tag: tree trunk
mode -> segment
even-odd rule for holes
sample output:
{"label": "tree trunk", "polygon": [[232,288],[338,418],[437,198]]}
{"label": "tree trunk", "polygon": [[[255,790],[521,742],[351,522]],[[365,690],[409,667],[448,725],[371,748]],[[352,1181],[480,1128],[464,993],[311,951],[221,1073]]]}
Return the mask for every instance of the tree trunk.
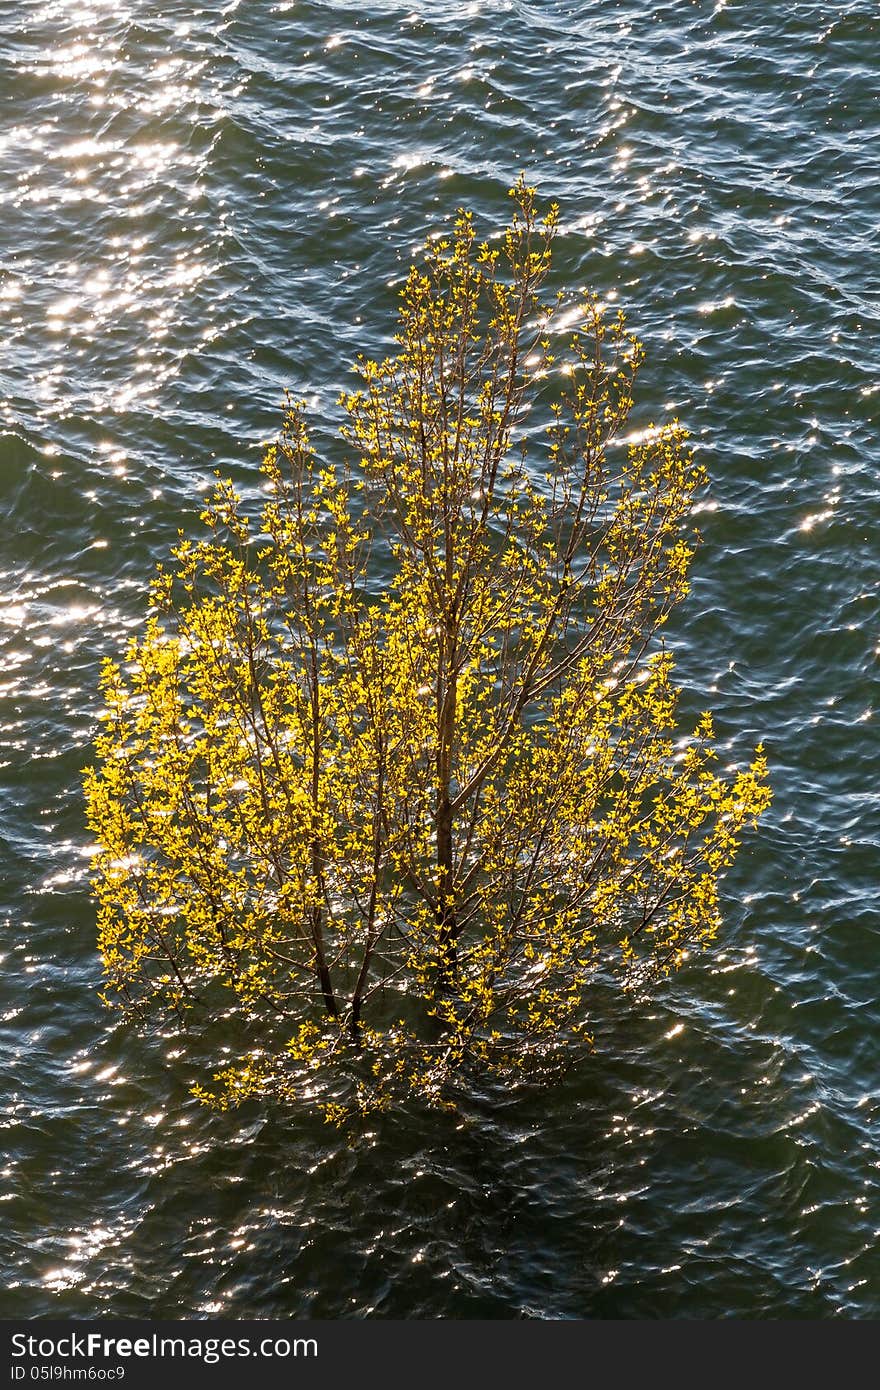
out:
{"label": "tree trunk", "polygon": [[455,641],[454,625],[450,623],[444,635],[438,683],[442,692],[438,722],[437,789],[435,817],[436,841],[436,860],[439,873],[437,916],[441,964],[441,981],[446,988],[453,988],[456,972],[456,947],[457,927],[454,896],[453,820],[451,786],[457,698],[457,679],[454,667]]}

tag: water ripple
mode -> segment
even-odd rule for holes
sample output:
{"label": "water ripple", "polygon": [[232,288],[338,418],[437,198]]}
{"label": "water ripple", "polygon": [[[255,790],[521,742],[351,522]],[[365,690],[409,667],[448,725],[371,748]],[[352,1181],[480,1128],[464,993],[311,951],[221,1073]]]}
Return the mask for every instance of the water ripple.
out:
{"label": "water ripple", "polygon": [[[876,980],[878,551],[876,218],[877,16],[869,5],[683,3],[372,3],[356,12],[334,1],[197,7],[138,0],[25,0],[0,39],[0,493],[7,522],[0,557],[0,834],[4,873],[0,1041],[7,1092],[0,1104],[0,1256],[4,1315],[513,1317],[876,1316],[880,1307],[878,1176],[880,1025]],[[126,1029],[100,1008],[78,777],[94,732],[96,667],[138,619],[149,569],[193,518],[215,466],[248,486],[286,386],[312,400],[320,446],[335,449],[335,399],[354,353],[387,347],[397,289],[413,248],[462,201],[497,221],[520,168],[563,205],[558,277],[624,303],[650,350],[635,428],[672,409],[688,420],[713,478],[697,515],[704,537],[692,599],[671,633],[690,709],[712,702],[731,759],[765,738],[777,797],[767,830],[727,879],[725,940],[637,1014],[596,990],[597,1051],[558,1090],[471,1096],[462,1123],[416,1114],[389,1116],[349,1148],[312,1119],[255,1110],[210,1117],[188,1098],[189,1064],[176,1039]]]}

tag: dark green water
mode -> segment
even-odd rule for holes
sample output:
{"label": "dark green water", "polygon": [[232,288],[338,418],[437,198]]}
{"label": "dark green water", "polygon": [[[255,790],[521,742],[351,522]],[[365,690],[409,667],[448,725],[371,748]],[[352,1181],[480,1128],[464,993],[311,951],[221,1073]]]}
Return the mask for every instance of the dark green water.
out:
{"label": "dark green water", "polygon": [[[880,1036],[876,694],[880,573],[877,282],[880,20],[872,3],[611,3],[228,3],[201,7],[150,0],[19,0],[0,4],[0,872],[0,1053],[0,1314],[55,1315],[717,1317],[880,1316]],[[638,419],[675,408],[693,428],[712,476],[694,591],[673,635],[690,709],[713,705],[732,760],[764,738],[772,763],[776,803],[726,884],[726,930],[718,953],[691,964],[641,1012],[596,994],[597,1051],[559,1089],[474,1098],[464,1123],[414,1114],[389,1117],[351,1149],[315,1120],[252,1109],[216,1118],[191,1103],[179,1041],[124,1029],[100,1006],[79,779],[95,726],[97,664],[139,618],[151,567],[193,518],[214,466],[250,482],[286,385],[311,399],[320,443],[334,448],[335,397],[355,352],[380,353],[391,327],[396,285],[415,246],[461,202],[497,221],[520,168],[564,207],[556,283],[617,294],[649,347]]]}

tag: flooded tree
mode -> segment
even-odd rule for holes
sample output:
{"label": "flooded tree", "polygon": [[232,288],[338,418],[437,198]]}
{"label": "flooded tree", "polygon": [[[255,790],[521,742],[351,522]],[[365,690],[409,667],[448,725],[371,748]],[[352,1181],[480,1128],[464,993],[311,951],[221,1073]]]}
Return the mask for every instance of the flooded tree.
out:
{"label": "flooded tree", "polygon": [[182,539],[152,585],[152,609],[122,663],[106,662],[104,724],[86,784],[107,998],[141,1014],[157,1009],[194,1023],[234,1016],[242,1053],[195,1090],[216,1106],[260,1095],[318,1105],[331,1121],[419,1096],[446,1105],[474,1071],[514,1077],[589,1046],[591,984],[599,969],[640,990],[718,932],[718,880],[770,798],[763,753],[730,778],[718,771],[709,714],[686,739],[677,735],[672,660],[657,634],[686,592],[695,539],[689,513],[704,476],[677,421],[624,437],[643,350],[621,317],[586,295],[566,336],[554,328],[563,300],[544,301],[558,212],[538,213],[533,190],[519,183],[504,234],[481,243],[466,212],[411,270],[402,293],[395,356],[357,362],[358,389],[344,397],[348,462],[337,466],[314,457],[302,407],[289,401],[280,435],[263,460],[266,501],[259,516],[220,478],[204,512],[202,539]]}

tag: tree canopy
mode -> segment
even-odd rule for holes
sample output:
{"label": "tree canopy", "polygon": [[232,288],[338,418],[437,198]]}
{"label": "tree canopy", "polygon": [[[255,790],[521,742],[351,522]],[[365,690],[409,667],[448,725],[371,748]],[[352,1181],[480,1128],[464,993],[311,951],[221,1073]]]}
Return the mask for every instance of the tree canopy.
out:
{"label": "tree canopy", "polygon": [[181,540],[152,584],[152,607],[122,662],[106,661],[101,679],[105,706],[95,765],[85,775],[107,999],[142,1014],[155,1010],[193,1021],[235,1015],[247,1046],[196,1091],[219,1107],[256,1095],[319,1105],[331,1121],[419,1096],[446,1105],[474,1068],[507,1078],[589,1045],[591,983],[601,969],[640,989],[717,935],[720,878],[770,798],[764,753],[730,777],[719,771],[708,712],[689,738],[678,735],[671,656],[657,635],[685,594],[695,541],[690,512],[705,478],[678,420],[625,436],[643,350],[621,316],[585,295],[563,349],[553,323],[565,300],[544,300],[558,211],[538,212],[534,190],[518,183],[510,223],[494,240],[480,241],[466,211],[410,271],[401,295],[395,354],[356,362],[357,389],[342,397],[346,462],[315,458],[302,405],[288,400],[280,433],[263,458],[265,502],[259,515],[220,477],[203,513],[204,535]]}

